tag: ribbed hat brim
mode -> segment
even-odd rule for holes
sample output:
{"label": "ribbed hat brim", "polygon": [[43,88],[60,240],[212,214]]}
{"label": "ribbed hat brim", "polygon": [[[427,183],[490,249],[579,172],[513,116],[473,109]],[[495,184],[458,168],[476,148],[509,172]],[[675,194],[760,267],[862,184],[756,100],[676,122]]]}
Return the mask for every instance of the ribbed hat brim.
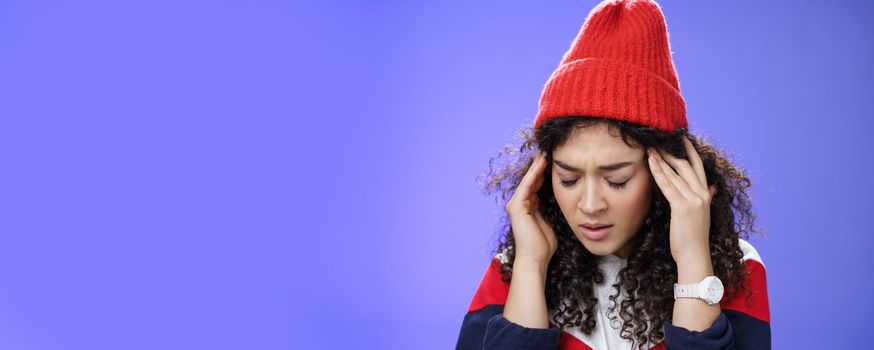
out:
{"label": "ribbed hat brim", "polygon": [[622,61],[603,58],[585,58],[562,64],[552,75],[545,85],[541,95],[539,112],[535,120],[535,126],[550,119],[565,116],[581,116],[604,117],[650,126],[663,131],[674,131],[679,127],[687,128],[685,103],[679,91],[661,77]]}

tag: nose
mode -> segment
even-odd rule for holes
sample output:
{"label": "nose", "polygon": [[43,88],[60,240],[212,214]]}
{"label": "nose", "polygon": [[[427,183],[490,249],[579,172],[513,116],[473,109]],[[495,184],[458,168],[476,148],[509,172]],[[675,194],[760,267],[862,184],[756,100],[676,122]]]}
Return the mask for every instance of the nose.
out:
{"label": "nose", "polygon": [[587,181],[583,188],[583,192],[577,207],[586,214],[591,215],[598,213],[606,209],[607,204],[598,186],[590,181]]}

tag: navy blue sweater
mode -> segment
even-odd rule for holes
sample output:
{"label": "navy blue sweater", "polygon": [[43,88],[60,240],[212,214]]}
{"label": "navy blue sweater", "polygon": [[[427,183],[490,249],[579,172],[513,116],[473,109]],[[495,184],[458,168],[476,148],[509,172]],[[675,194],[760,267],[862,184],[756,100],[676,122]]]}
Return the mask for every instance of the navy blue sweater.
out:
{"label": "navy blue sweater", "polygon": [[[665,336],[663,341],[651,348],[676,350],[689,349],[770,349],[770,319],[764,266],[757,252],[748,242],[741,240],[741,247],[744,252],[743,263],[750,277],[749,284],[752,294],[748,298],[743,292],[730,299],[724,297],[720,304],[722,312],[710,327],[699,332],[672,325],[668,319],[663,324]],[[527,328],[507,320],[502,314],[510,284],[502,281],[500,272],[501,260],[496,256],[490,264],[463,320],[456,349],[568,349],[591,350],[591,346],[572,334],[562,331],[553,324],[547,329]]]}

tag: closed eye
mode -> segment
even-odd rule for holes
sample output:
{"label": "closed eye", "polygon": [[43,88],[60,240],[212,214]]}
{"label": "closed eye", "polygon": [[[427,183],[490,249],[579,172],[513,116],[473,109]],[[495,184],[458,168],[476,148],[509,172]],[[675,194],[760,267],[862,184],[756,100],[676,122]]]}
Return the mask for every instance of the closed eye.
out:
{"label": "closed eye", "polygon": [[[575,179],[573,180],[560,180],[560,184],[564,187],[571,187],[577,183],[579,179]],[[625,187],[628,181],[627,181],[620,183],[616,183],[608,181],[607,181],[610,186],[617,189],[621,189]]]}
{"label": "closed eye", "polygon": [[628,182],[617,183],[609,182],[608,180],[608,184],[612,187],[617,189],[621,189],[624,188],[627,183]]}

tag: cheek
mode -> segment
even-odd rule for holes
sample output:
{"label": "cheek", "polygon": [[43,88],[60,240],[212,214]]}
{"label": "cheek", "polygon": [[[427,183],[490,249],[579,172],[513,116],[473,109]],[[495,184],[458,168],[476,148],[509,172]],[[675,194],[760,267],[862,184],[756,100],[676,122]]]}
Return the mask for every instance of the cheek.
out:
{"label": "cheek", "polygon": [[567,215],[569,211],[575,206],[576,201],[574,193],[565,188],[557,181],[553,181],[553,190],[556,201],[560,208],[563,213]]}
{"label": "cheek", "polygon": [[621,207],[622,211],[634,217],[641,217],[646,215],[650,205],[651,199],[650,183],[648,179],[633,187],[629,187],[624,195],[617,199],[617,206]]}

